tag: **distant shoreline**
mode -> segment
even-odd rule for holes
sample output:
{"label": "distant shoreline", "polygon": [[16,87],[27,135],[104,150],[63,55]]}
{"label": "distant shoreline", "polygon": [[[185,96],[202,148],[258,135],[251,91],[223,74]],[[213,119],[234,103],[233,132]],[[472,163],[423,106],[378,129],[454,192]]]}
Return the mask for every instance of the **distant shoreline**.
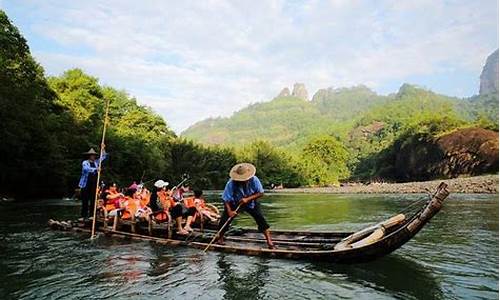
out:
{"label": "distant shoreline", "polygon": [[469,193],[474,194],[478,193],[487,194],[498,194],[499,178],[499,174],[496,175],[485,175],[470,177],[463,177],[451,179],[436,180],[420,182],[392,183],[373,183],[369,184],[357,183],[348,184],[344,186],[334,187],[313,187],[289,188],[270,190],[265,191],[269,193],[299,193],[312,194],[316,193],[329,194],[376,194],[399,193],[426,193],[427,190],[434,191],[441,181],[448,184],[450,193]]}

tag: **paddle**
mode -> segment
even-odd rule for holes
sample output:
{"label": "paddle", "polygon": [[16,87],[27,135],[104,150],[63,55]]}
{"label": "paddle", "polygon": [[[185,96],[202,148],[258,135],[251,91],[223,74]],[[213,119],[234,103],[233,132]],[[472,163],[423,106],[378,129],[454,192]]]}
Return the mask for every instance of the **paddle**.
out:
{"label": "paddle", "polygon": [[106,129],[108,121],[109,106],[110,102],[108,98],[106,105],[106,107],[103,128],[103,132],[102,136],[100,154],[99,159],[99,163],[97,175],[97,181],[94,201],[94,205],[93,218],[91,235],[91,239],[92,239],[96,238],[95,237],[96,213],[97,209],[98,196],[100,179],[102,161],[101,159],[103,155],[104,151],[104,144],[106,132]]}
{"label": "paddle", "polygon": [[214,236],[212,240],[210,242],[206,247],[203,252],[205,253],[217,238],[222,231],[234,218],[237,214],[239,210],[243,203],[241,201],[234,212],[236,213],[235,216],[231,217],[228,218],[228,219]]}
{"label": "paddle", "polygon": [[182,175],[182,181],[174,187],[173,186],[172,191],[176,190],[177,189],[181,186],[188,180],[189,180],[190,176],[186,173]]}

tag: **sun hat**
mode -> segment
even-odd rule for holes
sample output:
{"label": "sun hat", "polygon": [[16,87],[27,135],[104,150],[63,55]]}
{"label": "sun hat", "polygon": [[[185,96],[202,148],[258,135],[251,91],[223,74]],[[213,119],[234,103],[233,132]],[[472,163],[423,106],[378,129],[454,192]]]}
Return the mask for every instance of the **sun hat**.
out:
{"label": "sun hat", "polygon": [[160,179],[161,180],[157,180],[154,184],[155,187],[157,188],[161,188],[165,187],[169,185],[169,183],[164,181]]}
{"label": "sun hat", "polygon": [[93,149],[95,148],[90,148],[90,149],[89,151],[82,153],[85,155],[98,155],[98,153]]}
{"label": "sun hat", "polygon": [[256,169],[254,165],[249,163],[239,163],[232,167],[229,173],[230,178],[235,181],[246,181],[253,177],[256,173]]}

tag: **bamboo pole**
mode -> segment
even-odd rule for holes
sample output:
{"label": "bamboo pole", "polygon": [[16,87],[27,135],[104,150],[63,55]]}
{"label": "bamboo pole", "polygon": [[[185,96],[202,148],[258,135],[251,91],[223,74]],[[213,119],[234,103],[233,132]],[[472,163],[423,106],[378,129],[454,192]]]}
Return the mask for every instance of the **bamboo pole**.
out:
{"label": "bamboo pole", "polygon": [[[214,236],[212,240],[210,242],[206,247],[203,252],[205,253],[213,243],[219,236],[223,229],[231,222],[234,217],[229,217],[228,219]],[[237,207],[235,211],[235,213],[238,213],[239,210],[242,205],[242,203],[240,203]]]}
{"label": "bamboo pole", "polygon": [[93,218],[91,235],[91,239],[95,239],[95,234],[96,216],[97,210],[98,196],[100,180],[100,176],[102,168],[102,161],[101,159],[103,155],[104,151],[104,144],[108,120],[109,106],[110,103],[109,98],[106,103],[105,115],[104,120],[102,137],[101,144],[100,154],[99,159],[99,163],[97,177],[96,191],[94,197],[94,205]]}

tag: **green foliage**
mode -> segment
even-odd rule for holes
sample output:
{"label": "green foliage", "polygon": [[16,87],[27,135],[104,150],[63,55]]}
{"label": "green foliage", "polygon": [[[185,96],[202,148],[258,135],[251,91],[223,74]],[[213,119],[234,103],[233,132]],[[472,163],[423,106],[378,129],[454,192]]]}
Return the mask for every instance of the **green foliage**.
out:
{"label": "green foliage", "polygon": [[[43,73],[43,69],[34,60],[30,54],[26,41],[12,24],[4,12],[0,10],[0,133],[2,140],[0,147],[0,190],[9,193],[19,193],[26,190],[26,184],[32,189],[38,189],[43,192],[49,191],[57,187],[58,181],[63,179],[65,163],[58,151],[59,145],[56,135],[52,134],[58,130],[55,113],[59,112],[59,107],[53,101],[55,95],[48,86]],[[40,182],[35,179],[40,177],[51,178],[50,183],[47,179]]]}
{"label": "green foliage", "polygon": [[306,182],[301,171],[301,167],[296,159],[289,154],[276,148],[269,143],[264,141],[257,141],[245,146],[238,151],[238,162],[249,162],[255,165],[257,169],[257,175],[261,180],[265,187],[269,187],[273,184],[278,185],[282,184],[288,187],[295,187],[306,184]]}
{"label": "green foliage", "polygon": [[[74,142],[69,137],[67,143],[79,145],[80,149],[72,149],[73,154],[80,152],[88,147],[96,147],[101,136],[106,100],[110,102],[109,128],[106,141],[109,158],[105,165],[104,179],[113,181],[124,185],[138,179],[139,174],[147,171],[149,176],[159,176],[167,173],[169,157],[165,155],[170,141],[175,137],[162,118],[146,107],[138,105],[135,99],[130,97],[126,92],[116,90],[110,87],[102,87],[96,78],[88,75],[78,69],[65,71],[60,77],[50,77],[49,83],[58,96],[57,103],[65,108],[74,118],[77,129],[73,136]],[[73,178],[78,178],[78,170],[74,170]],[[77,158],[72,163],[78,165]]]}
{"label": "green foliage", "polygon": [[311,102],[320,111],[330,119],[330,122],[343,122],[352,120],[354,116],[361,114],[373,107],[384,103],[390,100],[391,98],[378,95],[367,87],[362,85],[350,88],[341,88],[335,89],[331,88],[319,90],[314,96]]}
{"label": "green foliage", "polygon": [[232,149],[220,147],[206,147],[184,139],[177,139],[171,143],[168,155],[171,159],[171,167],[169,168],[167,178],[173,182],[179,182],[182,175],[186,173],[191,176],[190,185],[195,188],[202,189],[220,189],[224,188],[225,184],[229,177],[229,171],[236,162],[236,156]]}
{"label": "green foliage", "polygon": [[301,157],[304,165],[304,172],[309,184],[314,185],[326,185],[334,183],[338,183],[339,180],[347,178],[349,174],[347,163],[349,156],[347,149],[340,141],[330,136],[322,136],[311,139],[303,149]]}
{"label": "green foliage", "polygon": [[498,123],[499,109],[498,107],[499,103],[498,94],[494,93],[495,94],[482,95],[478,95],[467,99],[457,104],[456,108],[459,114],[467,120],[473,122],[476,126],[487,129],[498,131]]}
{"label": "green foliage", "polygon": [[358,114],[378,103],[382,103],[386,98],[375,94],[364,86],[346,89],[340,89],[336,90],[330,89],[317,94],[312,101],[308,101],[293,97],[278,97],[269,102],[253,104],[235,113],[229,118],[208,119],[195,124],[182,133],[184,137],[207,144],[221,144],[237,146],[258,141],[266,141],[275,146],[298,152],[307,142],[311,137],[323,134],[345,135],[351,125],[351,119]]}

